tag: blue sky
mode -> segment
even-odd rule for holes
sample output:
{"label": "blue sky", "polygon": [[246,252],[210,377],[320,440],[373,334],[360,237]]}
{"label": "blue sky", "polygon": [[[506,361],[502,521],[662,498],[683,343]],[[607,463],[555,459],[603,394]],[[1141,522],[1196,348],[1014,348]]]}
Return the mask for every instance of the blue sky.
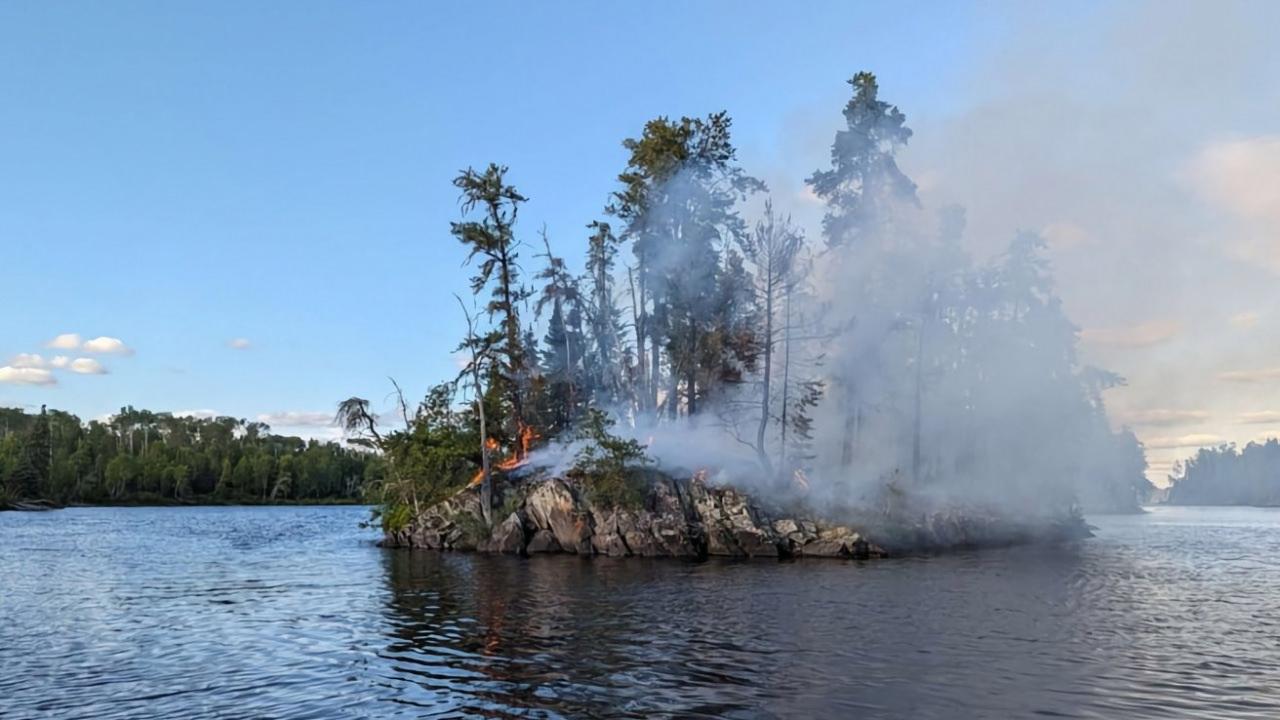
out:
{"label": "blue sky", "polygon": [[[58,387],[0,387],[9,402],[54,404],[94,417],[127,403],[162,409],[208,408],[243,415],[297,408],[324,409],[353,392],[380,398],[390,374],[415,390],[454,371],[449,354],[460,332],[450,291],[465,291],[464,255],[446,230],[460,216],[450,181],[460,168],[495,161],[511,165],[511,178],[530,199],[522,227],[530,240],[543,222],[562,251],[576,254],[626,159],[618,143],[652,117],[730,110],[743,151],[779,144],[788,111],[825,100],[830,123],[836,121],[846,78],[856,69],[875,68],[900,99],[918,112],[945,111],[957,93],[946,80],[971,61],[994,22],[961,8],[913,12],[897,5],[830,3],[796,14],[779,5],[732,3],[650,4],[404,3],[30,3],[0,5],[0,201],[1,285],[12,310],[0,318],[0,356],[34,352],[60,332],[122,338],[137,354],[106,361],[110,376],[58,376]],[[249,349],[228,348],[233,338],[247,338]]]}
{"label": "blue sky", "polygon": [[[1214,426],[1151,430],[1174,453],[1182,435],[1237,439],[1222,424],[1240,413],[1280,411],[1274,383],[1228,407],[1166,391],[1219,372],[1262,372],[1280,361],[1257,350],[1280,333],[1233,340],[1223,358],[1196,364],[1176,344],[1202,325],[1263,333],[1275,304],[1269,226],[1268,197],[1245,199],[1234,188],[1272,177],[1272,167],[1252,162],[1278,136],[1274,4],[1130,3],[858,3],[666,2],[652,3],[6,2],[0,12],[0,365],[21,353],[95,358],[109,373],[95,375],[52,369],[55,385],[0,384],[0,404],[51,405],[94,418],[127,404],[159,410],[205,409],[245,417],[288,412],[321,414],[352,393],[383,401],[392,375],[414,395],[455,372],[451,354],[462,325],[450,293],[466,291],[465,256],[447,229],[460,216],[451,180],[462,167],[500,161],[531,201],[522,215],[522,234],[531,243],[544,222],[556,247],[575,260],[626,159],[619,144],[654,116],[730,111],[744,165],[769,183],[784,207],[801,195],[801,179],[823,161],[853,71],[872,69],[918,133],[906,163],[929,198],[968,205],[974,228],[1002,237],[1022,226],[1050,233],[1068,308],[1085,328],[1086,355],[1121,367],[1132,383],[1113,403],[1120,412],[1185,411]],[[1212,309],[1127,293],[1126,287],[1165,284],[1189,265],[1204,276],[1204,293],[1231,299]],[[132,355],[49,349],[44,344],[63,332],[122,339]],[[1241,242],[1210,250],[1198,237],[1231,235]],[[1100,284],[1110,267],[1126,271],[1125,281]],[[1113,177],[1126,193],[1102,193]]]}

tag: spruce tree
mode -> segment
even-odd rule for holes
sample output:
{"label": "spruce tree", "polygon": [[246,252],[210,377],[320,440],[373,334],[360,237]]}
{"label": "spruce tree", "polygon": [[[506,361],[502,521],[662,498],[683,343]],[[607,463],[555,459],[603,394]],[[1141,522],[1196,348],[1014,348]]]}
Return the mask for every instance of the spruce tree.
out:
{"label": "spruce tree", "polygon": [[[482,172],[468,169],[455,178],[454,184],[461,192],[461,204],[464,215],[479,210],[479,219],[451,223],[451,232],[468,250],[467,263],[479,258],[477,272],[471,279],[471,290],[477,296],[490,286],[490,299],[485,307],[490,319],[497,318],[497,342],[493,344],[495,352],[501,359],[495,379],[511,406],[507,418],[513,425],[509,437],[521,438],[526,422],[525,393],[530,367],[523,342],[519,306],[531,293],[520,284],[520,270],[514,229],[520,206],[527,199],[505,181],[506,167],[491,164]],[[525,449],[517,439],[515,449],[519,455]]]}

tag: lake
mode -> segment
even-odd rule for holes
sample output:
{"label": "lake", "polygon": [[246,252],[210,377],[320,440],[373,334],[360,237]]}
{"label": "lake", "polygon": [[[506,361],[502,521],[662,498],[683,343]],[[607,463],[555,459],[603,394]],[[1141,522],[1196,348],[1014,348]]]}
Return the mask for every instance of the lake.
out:
{"label": "lake", "polygon": [[1280,718],[1280,509],[1158,508],[1143,516],[1094,518],[1099,537],[1071,547],[1006,549],[931,557],[858,562],[829,560],[708,562],[496,557],[381,550],[374,532],[358,528],[368,509],[354,507],[204,507],[200,508],[79,508],[47,513],[0,513],[0,718],[276,717],[808,717],[841,718],[1095,717]]}

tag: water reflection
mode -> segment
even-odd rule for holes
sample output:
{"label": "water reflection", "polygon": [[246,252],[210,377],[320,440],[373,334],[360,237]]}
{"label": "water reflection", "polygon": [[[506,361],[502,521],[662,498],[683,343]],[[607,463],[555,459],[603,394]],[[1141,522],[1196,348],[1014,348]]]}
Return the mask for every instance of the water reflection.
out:
{"label": "water reflection", "polygon": [[91,509],[32,515],[0,514],[0,702],[2,718],[273,717],[709,717],[930,718],[1030,716],[1280,718],[1280,511],[1168,509],[1144,517],[1099,519],[1100,537],[1071,548],[1024,548],[891,561],[724,562],[492,557],[380,550],[356,525],[365,512],[357,508]]}
{"label": "water reflection", "polygon": [[[396,641],[386,652],[420,681],[422,707],[492,715],[527,712],[549,716],[812,717],[1005,717],[1041,714],[1074,717],[1246,717],[1273,717],[1280,703],[1264,682],[1240,683],[1226,672],[1251,667],[1271,680],[1280,679],[1275,646],[1252,642],[1233,660],[1215,656],[1211,635],[1246,619],[1225,617],[1217,630],[1194,627],[1204,616],[1203,577],[1185,576],[1184,554],[1153,554],[1138,535],[1133,546],[1104,541],[1059,548],[1025,548],[888,562],[702,563],[545,557],[530,560],[409,552],[387,554]],[[1186,583],[1184,593],[1170,593],[1169,582]],[[1181,638],[1206,636],[1193,646]]]}

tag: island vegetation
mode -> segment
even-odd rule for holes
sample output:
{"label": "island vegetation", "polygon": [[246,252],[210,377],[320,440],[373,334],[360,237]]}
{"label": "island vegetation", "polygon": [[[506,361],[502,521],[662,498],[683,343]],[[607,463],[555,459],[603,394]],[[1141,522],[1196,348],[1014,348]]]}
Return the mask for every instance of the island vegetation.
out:
{"label": "island vegetation", "polygon": [[186,417],[125,407],[105,421],[93,420],[86,423],[71,413],[42,408],[38,415],[11,408],[0,408],[0,506],[43,501],[43,505],[78,504],[133,504],[359,502],[366,482],[382,470],[382,459],[364,450],[348,448],[336,442],[322,442],[272,434],[266,424],[227,417]]}
{"label": "island vegetation", "polygon": [[[998,505],[1005,517],[1078,517],[1080,508],[1133,511],[1149,490],[1143,449],[1132,433],[1109,427],[1102,393],[1123,379],[1077,361],[1078,331],[1061,310],[1040,236],[1021,231],[995,257],[975,258],[965,248],[962,208],[926,208],[895,158],[913,136],[900,109],[882,99],[873,74],[855,74],[828,166],[806,178],[807,195],[826,207],[819,238],[810,237],[771,201],[766,185],[740,165],[725,111],[699,117],[655,118],[622,143],[628,157],[598,218],[584,221],[585,256],[578,267],[557,251],[546,228],[530,236],[520,223],[526,200],[501,163],[466,169],[454,179],[463,217],[448,228],[472,271],[471,298],[448,299],[468,328],[456,349],[466,366],[411,404],[400,391],[395,423],[383,423],[362,397],[342,401],[338,417],[353,441],[378,451],[387,464],[371,489],[391,544],[516,549],[530,547],[530,533],[553,532],[529,501],[539,483],[556,482],[554,506],[604,535],[626,536],[617,512],[629,512],[636,534],[657,533],[665,496],[682,498],[667,509],[685,518],[710,516],[689,504],[702,486],[738,486],[763,502],[807,508],[792,525],[812,514],[867,519],[866,511],[881,514]],[[717,516],[782,517],[746,503],[704,494]],[[563,527],[555,543],[564,551],[606,552],[612,541],[594,544]],[[725,520],[724,532],[739,532],[742,522]],[[764,522],[772,544],[782,532]]]}
{"label": "island vegetation", "polygon": [[1229,444],[1200,449],[1196,455],[1178,464],[1175,468],[1166,491],[1164,503],[1174,505],[1225,505],[1280,506],[1280,439],[1272,438],[1262,442],[1251,442],[1242,448]]}

